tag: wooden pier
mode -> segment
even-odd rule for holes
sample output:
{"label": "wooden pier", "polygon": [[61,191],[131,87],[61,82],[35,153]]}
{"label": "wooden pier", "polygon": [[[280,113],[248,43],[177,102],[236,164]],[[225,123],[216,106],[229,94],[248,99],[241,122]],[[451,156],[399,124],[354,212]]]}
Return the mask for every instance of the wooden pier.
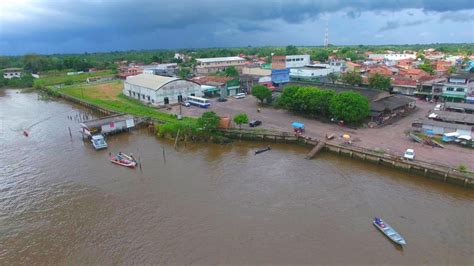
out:
{"label": "wooden pier", "polygon": [[313,158],[325,147],[326,143],[322,141],[319,141],[310,152],[306,155],[305,159],[311,159]]}

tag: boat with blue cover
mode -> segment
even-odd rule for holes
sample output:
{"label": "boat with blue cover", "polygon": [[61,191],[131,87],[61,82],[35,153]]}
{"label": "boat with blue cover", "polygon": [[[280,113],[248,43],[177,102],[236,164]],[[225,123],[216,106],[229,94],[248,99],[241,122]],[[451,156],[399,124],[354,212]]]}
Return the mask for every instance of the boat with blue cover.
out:
{"label": "boat with blue cover", "polygon": [[108,146],[103,135],[99,134],[100,135],[93,135],[91,138],[91,142],[93,146],[96,150],[107,148]]}
{"label": "boat with blue cover", "polygon": [[376,217],[373,221],[374,226],[376,227],[391,240],[397,244],[401,245],[405,245],[406,243],[405,239],[396,231],[389,225],[384,222],[381,218]]}

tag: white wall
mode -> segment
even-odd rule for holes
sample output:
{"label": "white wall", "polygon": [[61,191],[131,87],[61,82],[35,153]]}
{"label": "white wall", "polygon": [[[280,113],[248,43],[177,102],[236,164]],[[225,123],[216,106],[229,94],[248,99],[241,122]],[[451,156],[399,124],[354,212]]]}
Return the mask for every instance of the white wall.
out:
{"label": "white wall", "polygon": [[310,64],[310,55],[287,55],[285,60],[286,60],[285,64],[286,68],[302,67]]}
{"label": "white wall", "polygon": [[[178,103],[178,95],[182,95],[184,99],[194,93],[195,96],[202,97],[203,95],[200,85],[186,80],[177,80],[169,83],[157,90],[152,89],[131,84],[125,81],[124,84],[123,94],[129,97],[140,100],[141,102],[154,105],[165,105],[165,98],[168,98],[169,104],[173,104]],[[148,100],[148,96],[150,97]]]}

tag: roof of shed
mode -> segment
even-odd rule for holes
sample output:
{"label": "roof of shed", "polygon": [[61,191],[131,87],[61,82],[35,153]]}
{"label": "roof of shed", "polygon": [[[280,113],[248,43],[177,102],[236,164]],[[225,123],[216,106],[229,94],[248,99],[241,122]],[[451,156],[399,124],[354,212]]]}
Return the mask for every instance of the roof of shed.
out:
{"label": "roof of shed", "polygon": [[90,128],[88,129],[99,127],[106,124],[114,123],[131,119],[134,119],[134,116],[126,114],[117,114],[115,115],[109,116],[107,117],[94,119],[86,121],[85,121],[80,125],[83,127]]}
{"label": "roof of shed", "polygon": [[179,80],[183,80],[181,78],[162,76],[150,74],[140,74],[133,76],[127,77],[126,82],[130,84],[152,89],[156,91],[160,89],[160,88],[168,83]]}

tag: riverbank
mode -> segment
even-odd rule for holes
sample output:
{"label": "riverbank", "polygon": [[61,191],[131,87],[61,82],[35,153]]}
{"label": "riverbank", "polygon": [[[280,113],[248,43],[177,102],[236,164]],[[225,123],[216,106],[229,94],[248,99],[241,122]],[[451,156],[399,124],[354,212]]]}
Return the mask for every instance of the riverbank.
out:
{"label": "riverbank", "polygon": [[[178,123],[176,119],[176,115],[162,113],[154,108],[146,106],[135,100],[127,98],[121,94],[121,85],[119,81],[112,83],[106,83],[99,85],[86,85],[64,88],[58,90],[48,89],[69,97],[73,97],[78,101],[83,101],[89,105],[97,106],[116,112],[129,113],[138,116],[150,117],[166,123]],[[445,181],[454,181],[453,183],[469,187],[473,186],[473,179],[474,173],[469,171],[461,172],[455,170],[457,166],[447,165],[437,162],[416,160],[421,166],[415,168],[422,169],[422,175],[426,176],[430,173],[435,175]],[[350,148],[357,151],[361,151],[365,154],[375,154],[377,163],[385,160],[389,157],[394,159],[388,161],[392,166],[396,165],[400,168],[406,168],[410,169],[414,166],[403,163],[397,163],[401,155],[394,154],[388,150],[381,150],[367,148],[363,146],[355,145]],[[340,150],[347,148],[343,145],[333,141],[329,144]],[[311,137],[311,133],[307,133],[304,139],[315,139],[324,140],[323,136]],[[239,100],[231,99],[230,101],[246,103],[246,100]],[[184,121],[193,121],[189,123],[194,123],[195,119],[187,117]],[[279,134],[289,134],[287,133],[280,133],[282,129],[273,129]],[[352,131],[344,131],[354,136],[356,133]],[[194,110],[198,108],[182,108],[185,110]],[[265,109],[264,113],[269,113],[270,109]],[[311,123],[308,124],[306,129],[311,128]],[[474,160],[471,158],[464,158],[467,160]],[[472,165],[468,164],[471,170]]]}
{"label": "riverbank", "polygon": [[[146,129],[108,136],[108,150],[95,151],[74,129],[72,139],[67,128],[78,129],[79,122],[69,119],[68,115],[85,112],[85,108],[62,100],[52,101],[39,97],[34,93],[18,93],[8,90],[0,102],[2,152],[0,156],[0,198],[3,212],[0,221],[0,265],[25,264],[142,264],[211,265],[310,264],[316,262],[331,265],[373,265],[381,261],[389,265],[448,264],[467,265],[472,261],[472,219],[474,196],[471,189],[446,184],[405,172],[345,158],[329,152],[320,153],[313,161],[303,159],[309,148],[301,145],[271,144],[272,150],[258,155],[253,153],[263,145],[259,142],[235,141],[229,145],[218,145],[211,143],[181,143],[175,150],[173,141],[157,138]],[[408,245],[403,250],[396,247],[370,223],[373,216],[380,216],[407,239]],[[130,169],[109,163],[108,153],[120,151],[133,154],[141,159],[142,169]],[[29,138],[22,135],[22,128],[32,128]]]}

